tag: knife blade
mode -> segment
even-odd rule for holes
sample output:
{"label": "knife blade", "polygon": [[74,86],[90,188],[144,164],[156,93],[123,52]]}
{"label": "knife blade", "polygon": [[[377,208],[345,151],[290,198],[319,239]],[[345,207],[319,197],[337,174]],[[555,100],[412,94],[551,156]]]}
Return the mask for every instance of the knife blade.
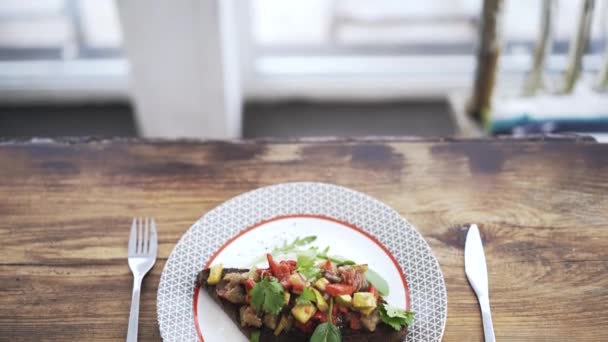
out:
{"label": "knife blade", "polygon": [[483,246],[478,227],[472,223],[467,233],[465,245],[465,270],[468,280],[476,295],[481,309],[484,332],[484,338],[486,342],[495,342],[495,338],[494,333],[489,300],[487,266]]}

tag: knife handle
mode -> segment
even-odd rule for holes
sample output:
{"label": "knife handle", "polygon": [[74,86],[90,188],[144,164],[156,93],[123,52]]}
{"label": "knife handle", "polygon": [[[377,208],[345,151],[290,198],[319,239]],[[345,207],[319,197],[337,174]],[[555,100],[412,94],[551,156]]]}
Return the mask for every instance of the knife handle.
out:
{"label": "knife handle", "polygon": [[489,299],[487,295],[479,297],[479,302],[481,310],[484,332],[484,338],[485,342],[495,342],[495,338],[492,319],[490,306]]}

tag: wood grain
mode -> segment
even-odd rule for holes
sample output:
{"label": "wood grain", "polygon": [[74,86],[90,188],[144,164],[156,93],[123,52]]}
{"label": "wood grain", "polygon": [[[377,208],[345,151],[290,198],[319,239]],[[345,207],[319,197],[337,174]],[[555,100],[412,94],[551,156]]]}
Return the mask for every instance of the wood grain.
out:
{"label": "wood grain", "polygon": [[160,259],[144,283],[140,321],[140,340],[160,341],[156,316],[156,291],[162,267],[178,239],[201,215],[232,196],[262,186],[290,181],[317,181],[334,183],[367,193],[392,206],[413,223],[429,242],[444,272],[448,290],[448,318],[444,341],[482,341],[481,321],[476,301],[463,272],[464,225],[475,222],[480,226],[485,244],[496,335],[499,341],[607,341],[608,301],[608,146],[584,141],[436,141],[369,140],[201,142],[115,141],[7,142],[0,144],[0,338],[5,341],[117,341],[125,339],[132,280],[125,258],[130,220],[135,215],[155,215],[159,226]]}

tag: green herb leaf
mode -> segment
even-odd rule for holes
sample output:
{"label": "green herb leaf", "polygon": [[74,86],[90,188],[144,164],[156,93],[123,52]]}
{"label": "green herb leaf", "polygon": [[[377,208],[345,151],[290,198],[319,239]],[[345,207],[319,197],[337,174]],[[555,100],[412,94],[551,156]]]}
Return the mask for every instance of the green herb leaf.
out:
{"label": "green herb leaf", "polygon": [[306,287],[302,292],[298,298],[296,300],[296,304],[308,304],[312,302],[316,301],[316,297],[314,293],[311,288]]}
{"label": "green herb leaf", "polygon": [[315,253],[310,251],[305,251],[298,254],[297,261],[297,266],[296,271],[303,275],[307,280],[310,280],[317,277],[321,273],[321,269],[315,264],[317,259]]}
{"label": "green herb leaf", "polygon": [[381,296],[387,296],[389,293],[389,287],[388,282],[377,273],[371,269],[368,269],[366,273],[366,277],[369,282],[375,286]]}
{"label": "green herb leaf", "polygon": [[259,342],[260,336],[260,331],[258,330],[254,330],[256,331],[251,332],[250,338],[250,342]]}
{"label": "green herb leaf", "polygon": [[[332,316],[330,313],[328,316],[329,321],[325,323],[319,324],[316,328],[311,337],[310,342],[341,342],[341,333],[338,327],[332,324]],[[333,298],[330,301],[329,313],[333,312]]]}
{"label": "green herb leaf", "polygon": [[414,312],[408,311],[395,307],[390,306],[386,304],[383,304],[379,306],[378,310],[380,318],[383,322],[389,325],[398,331],[402,329],[403,326],[413,324],[414,318]]}
{"label": "green herb leaf", "polygon": [[338,266],[347,265],[354,265],[357,264],[353,261],[344,257],[338,256],[329,256],[331,257],[327,257]]}
{"label": "green herb leaf", "polygon": [[[291,242],[287,244],[287,241],[283,241],[283,243],[281,246],[277,246],[272,249],[271,253],[275,257],[286,254],[298,252],[300,248],[309,244],[315,241],[318,237],[314,236],[307,236],[303,238],[297,237]],[[256,264],[260,263],[266,260],[266,252],[265,254],[256,259],[253,263]]]}
{"label": "green herb leaf", "polygon": [[328,323],[322,323],[317,326],[313,334],[310,339],[310,342],[341,342],[341,334],[339,329],[335,326]]}
{"label": "green herb leaf", "polygon": [[284,290],[281,284],[276,279],[272,278],[272,280],[264,279],[255,285],[250,292],[250,303],[255,310],[259,312],[262,311],[276,315],[279,314],[284,304],[284,295],[283,297]]}
{"label": "green herb leaf", "polygon": [[[329,250],[330,247],[328,246],[322,251],[317,253],[316,257],[320,259],[326,259],[328,258],[327,254]],[[309,248],[312,250],[313,249],[316,251],[318,251],[318,248],[314,247]]]}
{"label": "green herb leaf", "polygon": [[311,243],[315,241],[317,237],[315,236],[308,236],[301,239],[296,238],[297,243],[295,244],[298,246],[303,246]]}

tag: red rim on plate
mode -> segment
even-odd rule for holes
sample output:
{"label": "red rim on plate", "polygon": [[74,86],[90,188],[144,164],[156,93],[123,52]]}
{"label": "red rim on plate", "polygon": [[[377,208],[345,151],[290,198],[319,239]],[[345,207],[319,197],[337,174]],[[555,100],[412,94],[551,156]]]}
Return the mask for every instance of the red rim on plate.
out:
{"label": "red rim on plate", "polygon": [[[330,217],[321,215],[301,214],[296,214],[292,215],[285,215],[279,216],[266,220],[260,222],[243,230],[225,242],[210,258],[203,267],[203,269],[208,268],[219,254],[228,246],[237,239],[249,232],[268,223],[284,219],[297,218],[312,218],[325,220],[340,224],[357,232],[365,236],[382,249],[382,250],[390,259],[400,275],[404,289],[406,301],[406,310],[411,310],[411,305],[408,284],[402,269],[398,262],[386,247],[377,239],[374,236],[352,224]],[[193,307],[194,321],[196,332],[200,341],[204,341],[199,325],[197,308],[198,304],[199,286],[197,283],[194,290]]]}

